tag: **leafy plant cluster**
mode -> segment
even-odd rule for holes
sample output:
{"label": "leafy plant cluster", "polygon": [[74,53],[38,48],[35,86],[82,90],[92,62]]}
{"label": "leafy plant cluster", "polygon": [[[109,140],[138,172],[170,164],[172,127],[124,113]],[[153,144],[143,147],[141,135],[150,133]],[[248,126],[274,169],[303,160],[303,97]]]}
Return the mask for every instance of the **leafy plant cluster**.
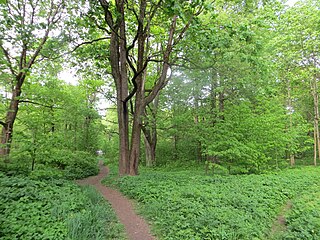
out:
{"label": "leafy plant cluster", "polygon": [[[142,213],[154,224],[155,231],[164,239],[263,239],[268,236],[273,222],[282,206],[290,199],[294,199],[301,193],[307,193],[308,189],[320,180],[319,169],[301,169],[287,170],[282,172],[260,175],[224,176],[216,175],[211,177],[198,174],[191,171],[175,172],[146,172],[137,177],[126,176],[113,182],[128,196],[137,200],[140,204]],[[308,207],[311,213],[306,213],[308,217],[313,211],[318,214],[315,208],[320,205],[313,204]],[[297,201],[298,212],[303,210],[302,199]],[[299,214],[294,212],[289,222],[294,223],[294,218]],[[300,221],[297,227],[304,228],[304,224]],[[302,240],[311,238],[298,238]]]}
{"label": "leafy plant cluster", "polygon": [[116,221],[115,215],[111,208],[95,190],[89,187],[81,188],[67,181],[61,180],[47,180],[40,181],[20,176],[10,177],[0,173],[0,179],[1,183],[0,190],[0,239],[5,240],[22,239],[26,240],[31,239],[52,239],[57,240],[74,239],[78,240],[97,239],[123,239],[122,228],[120,224]]}
{"label": "leafy plant cluster", "polygon": [[88,152],[76,151],[73,152],[69,150],[60,150],[52,151],[48,150],[43,152],[41,163],[63,170],[66,178],[71,179],[75,179],[84,178],[89,176],[98,174],[99,170],[97,164],[96,157],[89,153]]}
{"label": "leafy plant cluster", "polygon": [[286,216],[287,226],[287,231],[283,235],[283,239],[320,239],[320,191],[319,186],[314,185],[303,194],[296,198],[293,202],[293,208],[288,212]]}
{"label": "leafy plant cluster", "polygon": [[20,172],[21,173],[28,174],[32,177],[30,178],[39,180],[44,179],[60,178],[71,179],[79,179],[83,178],[97,174],[99,170],[97,164],[97,160],[95,156],[90,153],[82,151],[73,151],[66,149],[47,148],[49,149],[42,149],[43,151],[37,155],[34,166],[34,170],[32,170],[32,160],[26,158],[24,159],[22,155],[17,154],[13,154],[12,158],[12,162],[6,166],[2,166],[3,169],[11,175],[14,175]]}

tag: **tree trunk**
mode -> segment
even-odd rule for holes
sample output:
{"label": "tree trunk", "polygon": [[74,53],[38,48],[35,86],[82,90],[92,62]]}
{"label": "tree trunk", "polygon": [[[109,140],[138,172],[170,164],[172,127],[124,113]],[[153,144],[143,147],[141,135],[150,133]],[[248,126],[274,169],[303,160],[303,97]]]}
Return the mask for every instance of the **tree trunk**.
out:
{"label": "tree trunk", "polygon": [[319,99],[317,83],[317,79],[315,77],[314,81],[314,85],[313,87],[314,93],[313,91],[314,99],[314,133],[315,131],[314,137],[315,145],[315,149],[314,154],[315,152],[314,160],[314,164],[316,167],[317,163],[317,151],[320,159],[320,145],[319,126]]}
{"label": "tree trunk", "polygon": [[140,93],[138,93],[139,91],[137,93],[135,103],[135,110],[133,118],[132,133],[131,138],[130,153],[130,157],[129,174],[132,175],[137,175],[138,173],[138,166],[140,155],[140,146],[141,138],[142,120],[141,122],[142,114],[144,109],[144,105],[142,97]]}
{"label": "tree trunk", "polygon": [[[142,129],[143,129],[144,137],[145,148],[146,160],[146,166],[148,167],[152,167],[156,165],[156,152],[157,138],[157,134],[156,123],[154,122],[150,128],[144,126]],[[154,121],[156,120],[154,119],[153,119]]]}
{"label": "tree trunk", "polygon": [[9,162],[9,157],[12,139],[13,127],[15,122],[19,107],[19,98],[21,95],[21,87],[23,82],[25,78],[25,74],[21,74],[21,75],[17,77],[17,82],[15,87],[13,90],[11,99],[8,111],[7,110],[5,121],[3,124],[1,135],[0,156],[0,158],[2,158],[7,162]]}
{"label": "tree trunk", "polygon": [[126,103],[122,102],[120,97],[118,97],[117,111],[118,115],[118,119],[119,139],[119,173],[120,175],[124,175],[129,173],[129,161],[128,163],[129,155],[129,119],[127,105]]}
{"label": "tree trunk", "polygon": [[146,166],[148,167],[152,167],[156,165],[156,150],[157,138],[157,134],[156,132],[150,133],[150,130],[147,134],[144,130],[144,138],[145,148],[146,162]]}
{"label": "tree trunk", "polygon": [[315,76],[312,80],[311,85],[312,92],[314,103],[314,145],[314,166],[318,165],[317,164],[317,153],[319,156],[319,160],[320,158],[320,142],[319,123],[319,99],[317,82],[317,78]]}
{"label": "tree trunk", "polygon": [[150,112],[147,116],[143,116],[145,117],[145,121],[143,125],[142,124],[142,128],[144,135],[145,150],[146,160],[146,166],[148,167],[152,167],[156,165],[156,155],[157,135],[157,113],[159,101],[159,93],[155,98],[153,102],[149,104]]}
{"label": "tree trunk", "polygon": [[116,86],[117,102],[118,129],[119,131],[119,174],[124,175],[129,174],[129,121],[128,108],[126,99],[128,95],[128,82],[127,63],[126,56],[127,52],[126,41],[126,34],[124,12],[124,1],[116,1],[116,9],[118,13],[115,19],[109,9],[109,2],[102,0],[100,0],[100,4],[104,10],[105,20],[112,30],[110,38],[110,44],[109,48],[110,54],[109,60],[111,65],[112,75]]}
{"label": "tree trunk", "polygon": [[[287,106],[290,112],[289,113],[289,133],[291,133],[293,128],[293,118],[292,120],[293,109],[291,93],[291,82],[288,78],[287,85]],[[293,143],[291,143],[289,147],[289,153],[290,165],[293,166],[295,165],[295,158],[294,154],[292,150],[292,147]],[[290,140],[293,141],[293,139]]]}

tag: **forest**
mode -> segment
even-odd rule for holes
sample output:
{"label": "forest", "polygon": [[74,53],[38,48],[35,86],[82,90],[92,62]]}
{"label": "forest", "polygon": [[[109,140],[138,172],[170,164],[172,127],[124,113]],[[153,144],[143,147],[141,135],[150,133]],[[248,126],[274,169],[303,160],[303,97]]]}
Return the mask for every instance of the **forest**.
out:
{"label": "forest", "polygon": [[[320,239],[320,156],[319,105],[320,57],[320,2],[315,0],[80,0],[0,0],[0,240],[24,239],[80,240],[125,239],[193,240],[214,239],[236,240],[269,239]],[[104,193],[104,187],[109,187],[134,202],[134,211],[148,223],[152,237],[133,237],[116,208]]]}

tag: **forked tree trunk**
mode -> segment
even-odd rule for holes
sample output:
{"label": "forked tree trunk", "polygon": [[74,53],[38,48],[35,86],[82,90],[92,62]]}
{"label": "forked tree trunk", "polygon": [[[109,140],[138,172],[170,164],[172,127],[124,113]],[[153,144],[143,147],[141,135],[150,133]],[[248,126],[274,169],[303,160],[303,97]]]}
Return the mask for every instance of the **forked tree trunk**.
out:
{"label": "forked tree trunk", "polygon": [[[139,13],[135,12],[137,20],[137,31],[131,45],[127,43],[125,16],[125,8],[128,2],[123,0],[118,0],[114,1],[117,13],[114,14],[108,1],[103,0],[99,0],[104,12],[105,21],[111,30],[111,34],[107,31],[110,36],[110,61],[112,73],[116,87],[117,97],[117,107],[119,130],[119,172],[121,176],[127,174],[134,175],[138,174],[138,166],[140,154],[140,147],[142,123],[142,117],[148,104],[152,102],[162,88],[167,84],[168,78],[167,74],[170,67],[169,64],[174,42],[177,43],[182,38],[184,33],[191,23],[189,21],[176,40],[174,41],[174,35],[176,30],[177,16],[173,17],[169,31],[168,39],[166,45],[163,49],[163,53],[157,61],[161,62],[161,72],[154,84],[149,94],[145,97],[144,81],[143,75],[146,70],[151,57],[146,56],[145,48],[148,46],[148,40],[151,21],[162,4],[162,0],[158,2],[158,7],[151,8],[151,13],[146,14],[146,8],[149,1],[143,0],[138,2]],[[129,126],[128,109],[127,102],[134,100],[134,110],[132,114],[133,121],[130,148],[129,152]],[[130,75],[130,82],[134,86],[130,93],[128,87]],[[130,74],[126,71],[130,70]]]}

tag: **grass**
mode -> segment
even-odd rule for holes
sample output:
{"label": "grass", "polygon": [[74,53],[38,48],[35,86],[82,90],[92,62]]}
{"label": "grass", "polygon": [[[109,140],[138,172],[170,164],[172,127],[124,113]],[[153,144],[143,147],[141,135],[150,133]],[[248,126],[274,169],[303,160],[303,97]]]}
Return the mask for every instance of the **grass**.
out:
{"label": "grass", "polygon": [[[120,189],[124,194],[138,201],[141,213],[152,223],[154,230],[161,239],[200,239],[224,239],[228,240],[237,239],[271,239],[270,232],[274,221],[285,204],[291,199],[293,206],[287,213],[288,224],[286,232],[281,235],[280,239],[320,239],[319,230],[319,192],[320,168],[306,167],[299,169],[291,169],[273,173],[258,175],[224,176],[217,175],[213,176],[207,176],[196,171],[188,170],[176,172],[168,171],[154,171],[142,170],[140,175],[136,177],[129,176],[107,180]],[[111,168],[114,172],[117,168]]]}

